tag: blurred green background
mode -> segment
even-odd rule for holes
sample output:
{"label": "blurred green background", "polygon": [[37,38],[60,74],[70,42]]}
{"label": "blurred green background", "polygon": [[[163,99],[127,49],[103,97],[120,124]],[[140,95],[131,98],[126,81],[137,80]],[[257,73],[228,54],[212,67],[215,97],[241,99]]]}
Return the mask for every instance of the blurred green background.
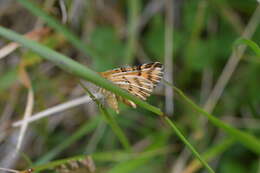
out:
{"label": "blurred green background", "polygon": [[[40,38],[40,43],[65,55],[98,72],[129,65],[129,66],[158,61],[165,65],[165,69],[169,75],[167,79],[171,81],[196,103],[207,110],[206,103],[210,102],[211,94],[223,72],[225,77],[231,76],[225,85],[224,90],[217,102],[208,111],[224,122],[228,123],[237,128],[259,137],[260,133],[260,79],[259,56],[248,47],[245,52],[239,52],[240,48],[233,43],[243,36],[260,45],[260,30],[258,25],[260,18],[260,8],[256,0],[145,0],[128,0],[124,1],[110,0],[82,0],[8,1],[0,0],[0,25],[22,34],[28,33],[34,29],[50,25],[51,31]],[[58,68],[35,53],[27,49],[19,48],[8,56],[0,60],[0,128],[2,132],[0,138],[0,166],[22,169],[36,165],[40,165],[52,160],[57,160],[83,154],[89,154],[93,157],[97,172],[123,172],[146,173],[154,172],[177,173],[206,172],[205,168],[196,167],[193,161],[194,157],[186,147],[162,121],[151,113],[141,108],[133,109],[120,103],[121,114],[117,115],[113,110],[108,109],[124,132],[131,145],[132,152],[125,151],[111,128],[102,118],[96,104],[92,102],[61,112],[53,116],[39,120],[29,125],[23,144],[22,151],[16,159],[12,159],[11,155],[15,149],[19,129],[6,128],[10,123],[23,118],[27,97],[27,90],[20,82],[21,75],[18,67],[24,63],[33,87],[35,98],[33,113],[39,112],[59,104],[84,95],[84,91],[78,84],[78,79]],[[165,108],[166,93],[165,86],[162,82],[155,90],[153,95],[146,101],[166,112],[193,146],[204,156],[209,159],[210,166],[218,173],[260,173],[260,157],[232,139],[197,113],[188,105],[176,95],[169,98],[173,103],[174,109]],[[9,42],[1,37],[0,42],[1,48]],[[52,21],[58,21],[58,28],[53,29]],[[235,61],[228,62],[232,54],[237,61],[237,66]],[[55,172],[52,168],[47,172]]]}

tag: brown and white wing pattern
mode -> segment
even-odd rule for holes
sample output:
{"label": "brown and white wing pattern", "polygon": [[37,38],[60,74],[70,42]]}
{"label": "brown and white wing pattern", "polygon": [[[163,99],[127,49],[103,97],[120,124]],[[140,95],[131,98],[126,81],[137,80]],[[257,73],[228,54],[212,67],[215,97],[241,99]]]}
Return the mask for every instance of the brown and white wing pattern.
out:
{"label": "brown and white wing pattern", "polygon": [[[145,99],[152,93],[153,89],[160,81],[163,75],[163,68],[162,64],[158,62],[153,62],[155,63],[150,63],[132,67],[128,67],[124,68],[125,67],[118,68],[100,73],[103,77],[109,80],[120,87],[121,88],[126,90],[130,93],[138,97],[143,100],[147,100]],[[111,100],[113,96],[113,100],[118,99],[122,100],[125,103],[133,107],[137,107],[136,106],[132,101],[124,99],[120,97],[116,97],[115,95],[110,92],[106,91],[102,91],[105,92],[105,95],[109,96],[110,100]],[[114,109],[118,112],[118,107],[116,102],[116,106],[112,107]],[[112,103],[108,103],[109,105]]]}

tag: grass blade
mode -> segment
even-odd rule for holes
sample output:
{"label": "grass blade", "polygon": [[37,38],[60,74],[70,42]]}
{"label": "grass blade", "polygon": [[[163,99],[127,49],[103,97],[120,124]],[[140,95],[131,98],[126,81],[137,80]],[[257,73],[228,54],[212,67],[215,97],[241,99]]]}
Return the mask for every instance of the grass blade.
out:
{"label": "grass blade", "polygon": [[[226,138],[206,151],[206,152],[202,154],[202,157],[207,161],[209,161],[216,157],[217,157],[232,146],[235,142],[236,141],[232,138]],[[188,166],[187,166],[183,172],[184,173],[189,173],[198,171],[201,167],[202,166],[200,162],[197,160],[192,160]]]}
{"label": "grass blade", "polygon": [[167,85],[171,86],[178,95],[179,95],[195,110],[208,118],[211,123],[223,130],[227,133],[232,137],[233,137],[247,148],[254,152],[258,154],[260,154],[260,141],[254,136],[245,132],[239,130],[235,128],[230,125],[223,122],[214,116],[208,113],[198,106],[191,100],[186,96],[185,95],[182,91],[166,81],[164,81]]}
{"label": "grass blade", "polygon": [[158,108],[153,106],[146,102],[145,102],[113,84],[107,80],[101,77],[100,75],[86,67],[69,58],[42,45],[34,41],[26,39],[26,38],[10,30],[4,28],[0,26],[0,34],[4,37],[19,43],[23,46],[32,50],[40,55],[44,58],[52,62],[58,66],[66,71],[91,82],[101,87],[105,88],[105,89],[134,102],[141,107],[150,111],[164,118],[167,124],[169,124],[171,128],[175,131],[182,141],[189,147],[195,155],[201,162],[211,173],[214,172],[208,165],[199,155],[192,146],[191,144],[187,144],[188,142],[178,129],[175,126],[171,121],[171,120],[164,116],[163,112]]}
{"label": "grass blade", "polygon": [[91,131],[97,126],[99,120],[100,120],[99,116],[96,117],[85,123],[71,136],[69,137],[61,143],[56,147],[50,151],[45,154],[45,155],[41,157],[41,159],[35,162],[35,165],[39,165],[47,162],[54,158],[56,156],[63,151],[72,144],[76,141],[80,139],[80,138],[84,136]]}
{"label": "grass blade", "polygon": [[97,73],[88,68],[65,56],[36,42],[31,40],[29,40],[22,36],[10,30],[4,28],[0,26],[0,35],[4,37],[19,43],[23,46],[32,50],[40,55],[44,58],[52,62],[58,66],[59,67],[72,74],[80,77],[108,90],[108,91],[112,91],[114,93],[127,99],[131,100],[140,106],[158,115],[163,115],[163,112],[159,109],[158,108],[151,105],[134,96],[122,89],[113,84],[109,81],[103,78]]}
{"label": "grass blade", "polygon": [[182,134],[171,120],[167,117],[164,118],[164,119],[167,123],[168,124],[173,128],[177,135],[185,144],[198,159],[207,169],[209,172],[214,173],[213,169],[207,164],[207,163],[200,155],[195,149],[187,140]]}
{"label": "grass blade", "polygon": [[92,99],[98,106],[103,116],[107,122],[111,127],[114,133],[116,134],[119,139],[119,140],[123,146],[127,151],[130,151],[130,144],[126,136],[123,131],[120,127],[115,119],[112,115],[111,116],[105,107],[104,109],[104,107],[86,87],[80,82],[81,87],[89,94]]}
{"label": "grass blade", "polygon": [[86,157],[86,155],[79,155],[81,156],[76,156],[60,160],[56,160],[45,164],[33,167],[33,168],[36,172],[40,172],[40,171],[53,169],[58,166],[66,163],[73,160],[77,160],[82,159]]}
{"label": "grass blade", "polygon": [[236,48],[241,44],[245,44],[251,48],[259,58],[260,56],[260,48],[254,41],[247,39],[243,38],[239,38],[239,39],[235,41],[234,45],[234,49]]}
{"label": "grass blade", "polygon": [[87,45],[83,42],[71,31],[66,28],[66,27],[53,17],[50,16],[35,4],[29,0],[16,0],[36,16],[40,17],[43,20],[51,27],[55,29],[58,33],[62,33],[68,41],[70,41],[75,47],[86,55],[89,55],[93,57],[96,57],[97,53],[88,45]]}
{"label": "grass blade", "polygon": [[[171,146],[157,146],[157,147],[152,149],[150,147],[152,146],[146,147],[151,149],[142,152],[135,153],[132,153],[132,155],[130,155],[126,153],[120,153],[127,156],[126,157],[122,157],[121,161],[110,169],[110,170],[106,172],[111,173],[120,173],[125,172],[123,173],[134,172],[138,172],[137,170],[141,167],[145,165],[149,165],[149,161],[153,160],[151,159],[156,159],[158,156],[163,155],[170,152],[172,148]],[[94,159],[96,155],[94,153],[93,157]],[[112,157],[115,158],[115,157],[116,156]]]}

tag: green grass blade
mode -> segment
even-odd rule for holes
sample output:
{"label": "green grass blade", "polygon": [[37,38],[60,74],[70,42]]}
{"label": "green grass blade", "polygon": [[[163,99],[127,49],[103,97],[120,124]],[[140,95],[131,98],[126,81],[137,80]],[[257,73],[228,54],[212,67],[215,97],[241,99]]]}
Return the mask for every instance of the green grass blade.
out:
{"label": "green grass blade", "polygon": [[41,157],[41,159],[35,162],[35,165],[39,165],[47,162],[51,160],[56,156],[63,151],[72,144],[81,138],[94,129],[97,125],[99,120],[100,120],[99,116],[96,117],[85,123],[71,136],[69,137],[58,145],[53,149],[45,154],[45,155]]}
{"label": "green grass blade", "polygon": [[110,173],[122,173],[122,172],[126,173],[136,171],[137,168],[143,165],[148,162],[151,158],[149,157],[139,157],[139,158],[128,160],[117,165],[107,172]]}
{"label": "green grass blade", "polygon": [[53,17],[50,16],[30,0],[16,0],[36,16],[41,18],[44,21],[51,27],[55,29],[58,33],[62,33],[68,41],[70,41],[75,47],[86,55],[89,55],[93,57],[96,57],[97,53],[88,45],[87,45],[83,42],[71,31],[66,28],[66,27]]}
{"label": "green grass blade", "polygon": [[[115,167],[110,170],[108,170],[112,172],[120,170],[124,170],[123,172],[131,171],[132,170],[143,164],[153,158],[157,156],[163,155],[169,152],[170,148],[168,146],[166,147],[154,149],[150,151],[146,151],[141,153],[133,153],[129,154],[129,152],[123,151],[112,151],[106,152],[94,153],[90,155],[93,159],[95,161],[99,163],[106,162],[122,162],[118,164]],[[77,155],[79,156],[75,156],[64,159],[55,160],[48,163],[32,167],[37,171],[43,171],[51,169],[53,169],[56,167],[62,165],[60,164],[65,164],[73,160],[79,160],[87,157],[85,156],[87,155]],[[142,163],[137,163],[141,160]],[[129,166],[126,164],[130,162],[130,163]]]}
{"label": "green grass blade", "polygon": [[33,168],[35,172],[47,170],[54,169],[58,166],[62,165],[74,160],[79,160],[87,157],[85,156],[87,155],[79,155],[81,156],[76,156],[64,159],[58,160],[53,161],[48,163],[37,166],[34,166]]}
{"label": "green grass blade", "polygon": [[210,160],[217,156],[218,156],[225,151],[235,143],[235,140],[232,138],[225,138],[227,139],[223,139],[221,142],[217,142],[219,143],[213,146],[213,147],[209,149],[204,153],[202,155],[203,158],[207,160]]}
{"label": "green grass blade", "polygon": [[[84,66],[69,58],[38,43],[34,41],[26,39],[26,38],[10,30],[4,28],[0,26],[0,34],[4,37],[19,43],[23,46],[32,50],[40,55],[44,58],[52,62],[64,70],[84,79],[89,81],[101,87],[105,88],[105,89],[125,98],[131,100],[141,107],[150,111],[164,118],[163,114],[164,115],[162,111],[158,108],[151,105],[134,96],[122,89],[113,84],[107,80],[103,78],[97,73]],[[173,123],[169,123],[172,121],[166,121],[173,129],[173,130],[179,134],[178,129],[174,128]],[[209,167],[208,165],[206,166],[205,161],[201,163],[207,167]],[[198,155],[199,154],[194,155],[197,157]],[[201,160],[201,157],[198,159]],[[183,140],[183,136],[181,139]],[[212,172],[210,168],[210,172]]]}
{"label": "green grass blade", "polygon": [[[218,157],[225,151],[231,147],[235,142],[236,141],[232,138],[227,138],[225,139],[224,139],[220,142],[219,142],[203,153],[202,156],[206,161],[210,161],[216,157]],[[185,168],[184,172],[195,172],[201,168],[202,167],[201,162],[198,161],[198,160],[194,160]]]}
{"label": "green grass blade", "polygon": [[142,107],[158,115],[163,115],[162,111],[156,107],[153,106],[132,95],[124,90],[118,87],[107,80],[103,78],[97,73],[69,58],[38,43],[34,41],[27,39],[24,37],[10,30],[4,28],[0,26],[0,35],[6,38],[14,41],[19,43],[23,46],[32,50],[40,55],[44,58],[52,62],[64,70],[91,82],[112,92],[127,99],[131,100],[141,107]]}
{"label": "green grass blade", "polygon": [[93,101],[98,105],[99,109],[101,112],[106,121],[111,127],[113,131],[116,135],[123,146],[127,151],[130,151],[131,147],[130,148],[130,143],[127,138],[123,131],[120,127],[115,119],[112,115],[110,115],[106,108],[103,107],[103,106],[87,88],[80,82],[81,87],[89,94]]}
{"label": "green grass blade", "polygon": [[246,147],[252,151],[258,154],[260,154],[260,141],[254,136],[245,132],[239,130],[235,128],[230,125],[223,122],[214,116],[208,113],[198,106],[184,94],[181,90],[177,88],[173,85],[166,81],[164,81],[166,84],[172,87],[173,87],[174,91],[179,95],[195,110],[208,118],[211,123],[223,130],[232,137],[238,141]]}
{"label": "green grass blade", "polygon": [[119,139],[121,143],[127,151],[131,151],[130,142],[129,143],[128,139],[121,128],[120,127],[114,117],[109,114],[107,110],[107,109],[102,108],[104,109],[101,109],[102,113],[104,116],[107,122],[111,127],[112,129]]}
{"label": "green grass blade", "polygon": [[[147,161],[148,162],[156,157],[157,157],[164,154],[169,153],[171,148],[168,146],[164,147],[160,146],[158,148],[150,149],[147,151],[142,152],[137,154],[138,153],[133,153],[130,155],[127,153],[122,153],[121,151],[121,155],[127,155],[124,157],[125,156],[120,156],[122,157],[121,162],[117,164],[108,171],[108,173],[118,173],[125,172],[123,173],[133,172],[137,172],[138,168],[144,165],[147,165]],[[97,158],[95,154],[94,153],[93,158]],[[101,158],[100,155],[99,158]],[[112,157],[115,158],[115,157],[116,156]],[[102,157],[102,154],[101,155]]]}
{"label": "green grass blade", "polygon": [[131,152],[131,153],[124,151],[120,150],[112,151],[105,151],[94,153],[92,155],[93,159],[99,162],[123,162],[134,159],[141,157],[153,157],[166,154],[172,151],[173,150],[171,146],[164,146],[166,147],[161,146],[160,147],[146,151],[139,153]]}
{"label": "green grass blade", "polygon": [[198,159],[207,169],[209,172],[214,173],[213,169],[207,164],[207,163],[200,155],[195,149],[187,140],[182,134],[172,121],[167,117],[164,118],[164,119],[174,130],[178,136],[185,144]]}
{"label": "green grass blade", "polygon": [[247,39],[243,38],[239,38],[239,39],[235,41],[234,45],[234,49],[235,49],[239,46],[237,45],[244,44],[245,44],[251,48],[259,58],[260,56],[260,48],[254,41]]}

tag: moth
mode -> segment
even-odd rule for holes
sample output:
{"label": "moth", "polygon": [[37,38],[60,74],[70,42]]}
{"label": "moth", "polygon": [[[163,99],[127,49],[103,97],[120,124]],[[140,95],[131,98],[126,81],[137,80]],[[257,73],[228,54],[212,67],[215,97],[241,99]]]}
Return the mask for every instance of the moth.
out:
{"label": "moth", "polygon": [[[143,100],[147,100],[145,99],[150,96],[152,92],[155,87],[160,81],[163,76],[163,67],[161,63],[159,62],[153,62],[155,63],[150,63],[136,66],[132,67],[123,67],[110,70],[103,72],[100,73],[100,75],[110,81],[116,85],[132,94],[137,97]],[[115,110],[118,114],[119,112],[118,101],[121,101],[126,104],[134,108],[136,108],[136,104],[130,100],[123,98],[120,96],[118,96],[113,93],[102,88],[101,91],[105,97],[105,100],[108,106]]]}

